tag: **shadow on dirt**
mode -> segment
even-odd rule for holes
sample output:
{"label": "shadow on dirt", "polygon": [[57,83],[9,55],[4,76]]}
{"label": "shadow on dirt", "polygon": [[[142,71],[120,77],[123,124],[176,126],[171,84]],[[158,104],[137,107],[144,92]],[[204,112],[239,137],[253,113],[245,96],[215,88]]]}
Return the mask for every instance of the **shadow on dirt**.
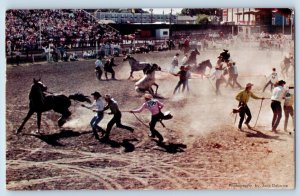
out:
{"label": "shadow on dirt", "polygon": [[87,134],[91,134],[91,131],[81,132],[75,132],[72,130],[62,130],[58,133],[50,134],[46,135],[42,134],[25,134],[23,135],[33,136],[45,142],[50,145],[55,146],[64,146],[64,145],[58,142],[58,140],[64,138],[77,137],[81,135]]}
{"label": "shadow on dirt", "polygon": [[104,144],[108,144],[109,145],[113,148],[118,148],[123,147],[125,148],[124,152],[133,152],[135,150],[135,146],[131,143],[129,142],[132,141],[137,141],[137,139],[133,139],[129,140],[130,139],[125,139],[121,142],[118,142],[110,139],[106,140],[100,139],[99,141]]}
{"label": "shadow on dirt", "polygon": [[279,136],[271,136],[263,133],[257,130],[253,130],[255,133],[250,132],[246,131],[242,131],[246,133],[246,137],[250,137],[261,138],[268,139],[272,139],[280,141],[286,141],[284,140],[279,138]]}
{"label": "shadow on dirt", "polygon": [[185,152],[184,149],[186,149],[187,146],[185,144],[179,143],[161,143],[157,141],[156,141],[158,146],[164,149],[160,151],[162,151],[167,152],[173,154],[180,152]]}

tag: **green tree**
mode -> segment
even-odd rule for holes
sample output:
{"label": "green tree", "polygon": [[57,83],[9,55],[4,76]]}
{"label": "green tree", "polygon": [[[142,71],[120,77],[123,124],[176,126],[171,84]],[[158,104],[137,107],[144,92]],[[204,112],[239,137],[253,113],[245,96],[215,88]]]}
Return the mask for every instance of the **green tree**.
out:
{"label": "green tree", "polygon": [[209,22],[209,20],[208,15],[203,14],[199,14],[198,16],[197,14],[196,24],[208,24]]}

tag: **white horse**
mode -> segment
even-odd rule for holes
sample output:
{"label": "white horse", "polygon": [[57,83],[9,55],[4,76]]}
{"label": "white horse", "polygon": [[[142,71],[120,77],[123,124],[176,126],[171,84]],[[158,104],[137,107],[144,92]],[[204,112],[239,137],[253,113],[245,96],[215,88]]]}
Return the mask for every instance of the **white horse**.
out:
{"label": "white horse", "polygon": [[126,55],[124,59],[122,60],[124,61],[128,60],[129,63],[131,67],[131,70],[130,75],[128,79],[133,78],[133,75],[132,75],[134,71],[138,71],[143,70],[143,71],[145,75],[146,70],[148,70],[151,66],[151,64],[146,62],[140,62],[136,60],[136,59],[129,55]]}
{"label": "white horse", "polygon": [[[160,71],[161,69],[157,64],[153,64],[147,71],[146,69],[146,75],[140,79],[140,80],[135,83],[135,90],[139,93],[149,92],[152,96],[153,95],[157,94],[157,92],[159,85],[155,83],[155,71]],[[153,85],[156,86],[155,94],[152,88]]]}

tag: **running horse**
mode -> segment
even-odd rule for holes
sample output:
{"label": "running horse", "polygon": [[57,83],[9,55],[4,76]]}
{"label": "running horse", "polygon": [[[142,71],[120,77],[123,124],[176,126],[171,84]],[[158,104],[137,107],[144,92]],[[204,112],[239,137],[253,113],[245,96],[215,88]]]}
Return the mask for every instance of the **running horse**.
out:
{"label": "running horse", "polygon": [[204,61],[203,61],[196,66],[191,68],[191,71],[197,74],[200,74],[202,79],[203,79],[203,76],[205,76],[206,69],[207,67],[211,70],[212,69],[212,65],[209,59]]}
{"label": "running horse", "polygon": [[37,132],[40,133],[41,116],[43,112],[50,111],[48,110],[53,110],[58,113],[62,115],[58,120],[58,126],[60,127],[65,123],[67,118],[72,115],[68,108],[71,106],[71,100],[76,100],[82,102],[86,102],[91,103],[91,102],[88,98],[88,97],[78,93],[73,95],[68,96],[68,97],[64,95],[46,95],[47,90],[47,86],[46,86],[42,83],[40,79],[39,80],[33,79],[33,83],[29,94],[29,110],[27,114],[19,128],[17,130],[17,134],[21,132],[25,124],[34,113],[38,114],[37,115],[37,125],[38,129]]}
{"label": "running horse", "polygon": [[[153,95],[157,94],[157,92],[159,85],[155,83],[155,71],[161,71],[161,66],[160,68],[157,64],[153,64],[148,70],[146,70],[145,76],[135,83],[135,90],[139,93],[149,92],[152,96]],[[154,90],[152,88],[153,85],[157,87],[156,88],[155,93]]]}
{"label": "running horse", "polygon": [[122,60],[125,61],[127,60],[129,62],[131,69],[130,75],[128,79],[133,78],[133,73],[134,71],[138,71],[143,70],[144,75],[147,69],[148,70],[151,66],[151,64],[146,62],[140,62],[135,59],[135,58],[130,55],[126,55],[124,59]]}
{"label": "running horse", "polygon": [[197,60],[196,59],[197,55],[200,55],[200,51],[199,53],[198,49],[194,49],[193,52],[192,50],[188,58],[188,60],[183,64],[186,65],[195,65],[197,64]]}

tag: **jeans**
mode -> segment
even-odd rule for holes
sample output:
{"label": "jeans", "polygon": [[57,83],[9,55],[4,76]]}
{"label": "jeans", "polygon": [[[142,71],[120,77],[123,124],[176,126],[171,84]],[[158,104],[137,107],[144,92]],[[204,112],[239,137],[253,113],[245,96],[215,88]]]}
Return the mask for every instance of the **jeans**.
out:
{"label": "jeans", "polygon": [[161,143],[163,141],[163,137],[162,136],[155,128],[156,123],[161,119],[163,114],[162,113],[158,113],[158,114],[152,116],[151,121],[149,124],[150,125],[151,137],[157,137]]}
{"label": "jeans", "polygon": [[238,127],[239,128],[241,129],[242,128],[242,124],[244,120],[245,116],[246,113],[247,116],[247,120],[246,118],[245,124],[249,124],[250,121],[252,117],[251,112],[247,105],[244,105],[241,109],[239,113],[240,119]]}
{"label": "jeans", "polygon": [[107,125],[106,132],[106,133],[105,137],[108,138],[109,138],[110,132],[114,124],[117,124],[115,125],[119,128],[125,129],[131,131],[133,131],[133,128],[121,124],[121,116],[122,118],[121,112],[117,112],[119,113],[114,114],[113,118],[111,119]]}
{"label": "jeans", "polygon": [[268,81],[268,82],[265,86],[263,90],[263,93],[270,84],[271,86],[271,92],[272,90],[274,85],[273,84],[271,81]]}
{"label": "jeans", "polygon": [[97,115],[94,116],[90,122],[91,128],[92,126],[93,133],[96,139],[99,139],[99,136],[97,132],[98,130],[102,130],[98,125],[98,124],[103,118],[103,112],[97,112]]}
{"label": "jeans", "polygon": [[277,128],[280,122],[282,116],[282,112],[281,103],[278,101],[272,101],[271,106],[273,113],[272,125],[272,129],[274,132]]}
{"label": "jeans", "polygon": [[186,87],[186,81],[184,80],[180,80],[177,84],[173,92],[174,95],[177,91],[179,87],[180,88],[181,85],[183,85],[182,91],[183,93]]}
{"label": "jeans", "polygon": [[294,124],[294,110],[292,106],[284,106],[284,112],[285,116],[284,125],[284,129],[286,132],[288,123],[289,116],[291,116],[293,121],[293,126]]}

